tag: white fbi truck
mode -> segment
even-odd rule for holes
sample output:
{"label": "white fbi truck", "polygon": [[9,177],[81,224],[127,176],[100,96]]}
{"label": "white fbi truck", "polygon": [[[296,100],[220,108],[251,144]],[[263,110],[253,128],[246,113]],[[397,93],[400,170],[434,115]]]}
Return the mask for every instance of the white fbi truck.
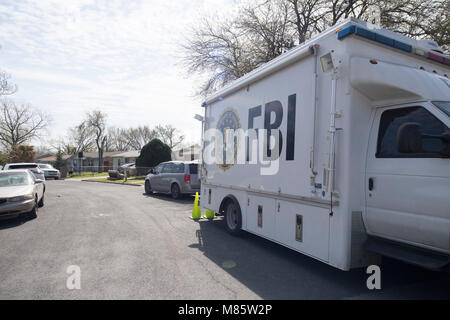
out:
{"label": "white fbi truck", "polygon": [[450,130],[450,60],[433,41],[413,39],[352,18],[346,20],[244,76],[208,97],[204,103],[201,206],[223,216],[224,226],[232,233],[239,233],[243,230],[268,239],[343,270],[379,262],[380,256],[387,256],[434,270],[448,270],[450,255]]}

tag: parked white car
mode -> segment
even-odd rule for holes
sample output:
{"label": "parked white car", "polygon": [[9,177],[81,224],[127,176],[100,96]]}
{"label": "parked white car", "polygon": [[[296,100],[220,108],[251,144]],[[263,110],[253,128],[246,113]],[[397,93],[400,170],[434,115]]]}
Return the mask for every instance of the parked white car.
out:
{"label": "parked white car", "polygon": [[6,164],[3,170],[7,170],[24,169],[29,169],[38,179],[45,180],[45,176],[44,171],[40,169],[38,164],[36,163],[12,163],[10,164]]}
{"label": "parked white car", "polygon": [[44,206],[44,195],[45,191],[44,180],[39,179],[29,170],[24,169],[20,170],[16,169],[15,170],[1,171],[0,174],[0,220],[14,218],[22,214],[26,214],[31,218],[36,218],[37,216],[38,208]]}
{"label": "parked white car", "polygon": [[60,171],[49,164],[38,164],[39,168],[44,172],[45,179],[47,179],[51,178],[56,180],[60,179]]}

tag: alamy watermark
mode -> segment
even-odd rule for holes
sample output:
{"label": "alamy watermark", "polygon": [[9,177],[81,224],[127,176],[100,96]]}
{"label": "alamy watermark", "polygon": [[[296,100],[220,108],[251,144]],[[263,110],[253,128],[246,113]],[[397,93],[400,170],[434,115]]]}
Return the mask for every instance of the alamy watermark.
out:
{"label": "alamy watermark", "polygon": [[366,273],[371,275],[367,278],[366,285],[369,290],[375,290],[373,289],[380,290],[381,288],[381,270],[379,266],[377,265],[369,265],[371,266],[367,267]]}
{"label": "alamy watermark", "polygon": [[205,147],[203,151],[203,163],[210,165],[216,165],[223,169],[224,171],[236,164],[260,164],[260,175],[275,175],[279,169],[280,156],[282,151],[283,138],[279,129],[230,129],[226,128],[225,130],[213,129],[209,129],[205,131],[204,138]]}
{"label": "alamy watermark", "polygon": [[66,281],[66,285],[67,289],[72,290],[80,290],[81,288],[81,268],[77,265],[71,265],[67,267],[66,272],[69,275]]}

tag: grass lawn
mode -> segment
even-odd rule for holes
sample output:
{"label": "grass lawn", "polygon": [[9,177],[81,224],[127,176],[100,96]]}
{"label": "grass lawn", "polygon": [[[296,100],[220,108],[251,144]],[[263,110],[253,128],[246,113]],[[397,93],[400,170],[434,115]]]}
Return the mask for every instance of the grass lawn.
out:
{"label": "grass lawn", "polygon": [[83,172],[79,173],[77,172],[71,175],[67,175],[66,179],[74,178],[78,178],[102,176],[108,176],[108,172],[100,172],[102,173],[94,172]]}
{"label": "grass lawn", "polygon": [[[145,177],[131,177],[133,178],[128,178],[126,183],[125,184],[139,184],[144,185],[145,183]],[[125,179],[110,180],[109,177],[104,177],[106,178],[90,179],[88,180],[93,181],[99,181],[111,183],[120,184],[124,184],[124,180]]]}

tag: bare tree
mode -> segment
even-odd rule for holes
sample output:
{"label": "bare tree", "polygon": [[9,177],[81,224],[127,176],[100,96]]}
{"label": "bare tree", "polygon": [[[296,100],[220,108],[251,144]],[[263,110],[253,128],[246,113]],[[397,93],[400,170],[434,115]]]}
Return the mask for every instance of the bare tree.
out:
{"label": "bare tree", "polygon": [[159,125],[155,127],[155,129],[159,138],[172,149],[181,144],[184,139],[184,135],[181,134],[176,128],[171,125]]}
{"label": "bare tree", "polygon": [[87,120],[86,125],[92,128],[94,135],[94,140],[96,144],[98,151],[98,159],[99,163],[98,168],[98,172],[103,172],[103,154],[108,142],[108,138],[106,130],[106,119],[107,115],[99,110],[95,110],[87,114]]}
{"label": "bare tree", "polygon": [[242,8],[237,16],[229,19],[217,21],[208,18],[203,19],[198,27],[191,30],[191,35],[184,45],[185,58],[184,63],[190,73],[206,73],[210,75],[209,79],[202,85],[199,93],[204,95],[212,92],[231,81],[240,77],[291,48],[295,45],[295,33],[290,23],[289,8],[284,1],[266,0],[256,5],[247,5]]}
{"label": "bare tree", "polygon": [[213,19],[205,18],[193,30],[183,46],[185,55],[183,60],[189,74],[198,73],[208,76],[208,80],[200,86],[199,95],[206,95],[214,91],[276,57],[292,47],[309,39],[316,34],[346,18],[353,17],[371,22],[376,14],[381,26],[414,38],[432,38],[446,51],[450,50],[450,1],[446,0],[288,0],[256,0],[238,8],[237,13],[224,19]]}
{"label": "bare tree", "polygon": [[10,75],[2,71],[0,71],[0,96],[9,95],[10,95],[16,92],[17,90],[17,85],[11,83],[9,80],[11,77]]}
{"label": "bare tree", "polygon": [[39,137],[41,132],[49,125],[49,116],[33,108],[29,105],[18,105],[11,100],[2,100],[0,103],[0,110],[1,114],[0,123],[0,143],[8,150],[13,150],[19,145],[23,144],[30,141],[33,138]]}
{"label": "bare tree", "polygon": [[[302,43],[308,39],[317,32],[321,32],[324,28],[322,20],[325,12],[325,6],[327,2],[326,0],[285,0],[282,2],[287,2],[289,7],[290,22],[295,25],[296,31],[296,36],[298,40],[298,43]],[[335,2],[341,0],[332,0]]]}
{"label": "bare tree", "polygon": [[126,129],[114,127],[109,127],[107,131],[108,137],[108,151],[127,151],[131,150],[130,143],[128,140],[125,135]]}
{"label": "bare tree", "polygon": [[[72,144],[71,143],[71,142],[63,138],[61,138],[57,140],[53,140],[48,143],[50,146],[52,150],[56,151],[56,153],[59,153],[67,155],[73,155],[77,153],[77,147]],[[41,152],[35,151],[39,154]],[[39,151],[43,150],[44,149],[40,149]]]}
{"label": "bare tree", "polygon": [[156,129],[151,129],[147,126],[140,126],[135,128],[131,128],[124,130],[124,138],[128,141],[130,149],[137,150],[141,150],[143,146],[159,135]]}
{"label": "bare tree", "polygon": [[91,151],[94,146],[94,139],[93,137],[94,133],[93,129],[89,126],[87,121],[83,121],[83,122],[76,126],[68,130],[69,144],[75,146],[75,152],[82,152]]}

